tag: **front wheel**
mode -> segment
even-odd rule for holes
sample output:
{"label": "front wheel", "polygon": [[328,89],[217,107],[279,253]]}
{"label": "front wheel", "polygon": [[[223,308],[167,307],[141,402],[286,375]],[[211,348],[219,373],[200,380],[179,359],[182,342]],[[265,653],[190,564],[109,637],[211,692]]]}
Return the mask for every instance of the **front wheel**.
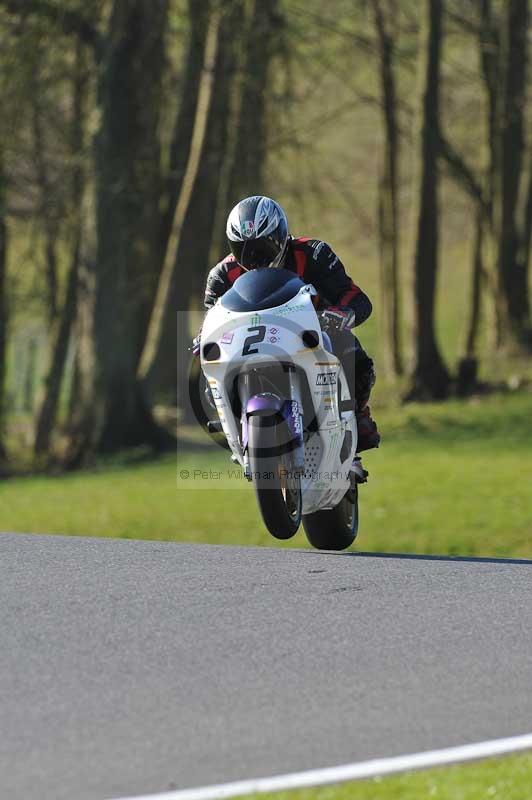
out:
{"label": "front wheel", "polygon": [[318,549],[329,550],[343,550],[349,547],[357,537],[359,519],[358,512],[358,489],[356,484],[348,490],[348,491],[337,506],[329,510],[318,511],[303,516],[303,524],[307,538],[311,545]]}
{"label": "front wheel", "polygon": [[274,415],[270,416],[253,415],[249,419],[248,437],[249,457],[252,480],[258,504],[266,527],[275,538],[288,539],[295,535],[301,522],[302,506],[300,477],[294,473],[293,460],[287,444],[286,427],[284,422]]}

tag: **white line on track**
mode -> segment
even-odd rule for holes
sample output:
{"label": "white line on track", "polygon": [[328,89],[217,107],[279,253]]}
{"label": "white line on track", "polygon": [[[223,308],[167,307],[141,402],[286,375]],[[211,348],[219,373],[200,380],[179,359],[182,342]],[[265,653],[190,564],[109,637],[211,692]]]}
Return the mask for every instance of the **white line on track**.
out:
{"label": "white line on track", "polygon": [[384,775],[469,761],[532,749],[532,733],[523,735],[394,757],[378,759],[328,768],[317,769],[269,777],[147,795],[123,798],[119,800],[216,800],[250,794],[271,792],[317,786],[361,779],[366,779]]}

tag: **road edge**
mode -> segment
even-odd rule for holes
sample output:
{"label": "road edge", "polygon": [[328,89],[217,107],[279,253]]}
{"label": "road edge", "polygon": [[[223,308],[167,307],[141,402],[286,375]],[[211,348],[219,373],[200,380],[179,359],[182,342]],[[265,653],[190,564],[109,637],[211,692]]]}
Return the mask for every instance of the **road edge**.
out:
{"label": "road edge", "polygon": [[246,795],[306,788],[371,778],[396,773],[412,771],[483,759],[532,749],[532,733],[446,748],[325,768],[309,770],[281,775],[172,791],[147,795],[114,798],[111,800],[219,800]]}

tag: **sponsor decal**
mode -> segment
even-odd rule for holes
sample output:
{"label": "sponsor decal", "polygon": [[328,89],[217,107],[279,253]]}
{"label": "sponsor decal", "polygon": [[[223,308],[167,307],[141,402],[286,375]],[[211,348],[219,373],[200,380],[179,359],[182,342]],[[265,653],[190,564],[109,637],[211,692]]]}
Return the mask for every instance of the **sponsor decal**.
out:
{"label": "sponsor decal", "polygon": [[215,386],[211,386],[211,390],[212,396],[215,401],[223,399],[217,387]]}
{"label": "sponsor decal", "polygon": [[260,315],[256,314],[257,315],[253,315],[251,319],[251,325],[254,326],[259,325],[261,320],[261,319]]}
{"label": "sponsor decal", "polygon": [[230,331],[225,333],[224,333],[220,341],[221,343],[226,344],[231,344],[233,340],[234,336],[234,332]]}
{"label": "sponsor decal", "polygon": [[269,342],[273,344],[277,343],[279,341],[279,337],[274,336],[270,336],[272,337],[269,337]]}
{"label": "sponsor decal", "polygon": [[241,228],[242,235],[247,238],[253,236],[255,229],[254,222],[250,220],[247,220],[242,223]]}
{"label": "sponsor decal", "polygon": [[275,336],[278,332],[278,329],[274,327],[271,327],[269,331],[271,335]]}
{"label": "sponsor decal", "polygon": [[318,373],[316,379],[316,385],[321,386],[326,386],[335,385],[337,377],[336,372],[328,372],[326,373]]}
{"label": "sponsor decal", "polygon": [[279,315],[281,316],[286,315],[300,311],[304,309],[306,305],[300,304],[299,305],[286,308],[282,309],[276,309],[271,311],[272,315]]}
{"label": "sponsor decal", "polygon": [[302,426],[301,417],[299,411],[299,404],[297,400],[293,400],[291,406],[291,412],[294,428],[294,432],[298,435],[302,435]]}

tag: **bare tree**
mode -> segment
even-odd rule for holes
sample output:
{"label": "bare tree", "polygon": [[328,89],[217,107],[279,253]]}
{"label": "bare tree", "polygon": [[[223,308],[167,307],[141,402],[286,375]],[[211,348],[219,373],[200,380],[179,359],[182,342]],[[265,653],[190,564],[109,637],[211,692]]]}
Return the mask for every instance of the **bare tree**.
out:
{"label": "bare tree", "polygon": [[64,304],[59,318],[53,327],[51,360],[45,382],[44,393],[37,413],[34,449],[36,455],[40,456],[49,452],[52,432],[56,421],[60,391],[63,378],[72,331],[77,311],[79,269],[82,244],[83,220],[82,212],[85,183],[85,142],[88,94],[88,77],[86,47],[78,40],[75,70],[73,82],[73,102],[71,142],[71,156],[73,163],[71,186],[71,195],[72,219],[71,223],[72,249]]}
{"label": "bare tree", "polygon": [[174,273],[176,268],[176,261],[184,225],[197,178],[204,147],[208,119],[212,103],[215,67],[219,44],[221,16],[221,9],[217,2],[211,10],[205,43],[203,69],[198,91],[198,97],[188,161],[173,219],[165,257],[145,342],[138,368],[138,378],[146,393],[160,344],[165,314],[168,313]]}
{"label": "bare tree", "polygon": [[500,315],[503,321],[502,342],[507,348],[530,348],[532,344],[530,328],[530,311],[527,263],[519,258],[521,231],[518,216],[518,202],[522,179],[526,174],[523,168],[524,146],[524,117],[526,92],[527,42],[529,11],[529,0],[506,0],[501,49],[502,67],[501,73],[500,134],[499,146],[500,160],[499,186],[496,197],[495,223],[498,240],[497,268],[498,272],[498,297],[501,305]]}
{"label": "bare tree", "polygon": [[5,406],[5,400],[4,395],[5,387],[7,341],[7,312],[8,308],[6,290],[7,243],[6,198],[6,183],[2,148],[0,144],[0,468],[6,456],[4,436],[5,432],[5,422],[4,418]]}
{"label": "bare tree", "polygon": [[158,278],[158,253],[160,226],[159,205],[161,193],[159,124],[162,99],[162,82],[164,67],[164,37],[168,16],[168,0],[114,0],[100,62],[98,92],[101,120],[95,148],[97,245],[95,265],[93,322],[95,385],[94,410],[91,415],[92,424],[83,426],[91,436],[86,449],[110,450],[147,443],[159,446],[166,438],[139,398],[136,374]]}
{"label": "bare tree", "polygon": [[46,301],[48,321],[52,325],[57,317],[58,309],[58,279],[57,250],[59,235],[59,221],[61,213],[58,207],[58,199],[50,172],[50,154],[46,139],[43,106],[46,102],[45,89],[41,76],[42,65],[40,52],[38,53],[31,71],[33,154],[39,195],[38,208],[38,218],[43,230],[44,238],[46,293]]}
{"label": "bare tree", "polygon": [[385,367],[388,373],[396,376],[402,374],[403,370],[400,335],[399,254],[399,216],[398,201],[399,133],[397,117],[397,97],[394,60],[395,41],[393,32],[397,22],[398,7],[396,3],[389,0],[386,8],[383,0],[373,0],[373,14],[379,59],[379,70],[384,138],[384,148],[379,189],[378,207],[382,310],[381,316]]}
{"label": "bare tree", "polygon": [[247,195],[260,194],[264,185],[264,173],[267,133],[266,115],[268,92],[268,78],[270,65],[275,46],[277,31],[280,21],[278,0],[252,0],[247,21],[244,25],[243,37],[240,45],[243,49],[244,59],[242,80],[236,120],[236,135],[234,155],[227,192],[226,208],[234,205],[238,200]]}
{"label": "bare tree", "polygon": [[437,345],[435,330],[435,300],[438,260],[439,207],[438,202],[438,158],[440,142],[439,108],[440,96],[440,63],[441,57],[443,0],[424,0],[421,30],[421,72],[420,95],[421,125],[419,163],[419,183],[417,197],[416,224],[416,243],[414,261],[414,342],[415,360],[407,400],[443,399],[449,394],[450,378]]}
{"label": "bare tree", "polygon": [[172,134],[169,155],[169,169],[164,181],[165,185],[164,207],[161,223],[162,227],[161,240],[161,264],[166,251],[183,179],[186,169],[195,120],[198,97],[198,88],[204,64],[205,37],[207,32],[210,4],[209,0],[188,0],[188,41],[183,73],[181,94]]}
{"label": "bare tree", "polygon": [[[210,258],[217,259],[223,255],[219,248],[228,208],[241,194],[263,191],[263,169],[266,150],[266,106],[268,95],[268,76],[279,19],[276,2],[262,3],[254,1],[233,0],[224,4],[219,33],[220,43],[214,69],[213,95],[207,121],[203,151],[181,234],[158,347],[153,369],[159,387],[166,386],[166,397],[176,397],[184,415],[192,414],[188,401],[189,342],[191,309],[200,303]],[[194,3],[190,11],[201,18],[202,4]],[[183,99],[183,105],[186,109],[194,104]]]}
{"label": "bare tree", "polygon": [[[239,51],[239,37],[235,34],[243,13],[244,0],[232,0],[223,5],[220,23],[219,44],[215,62],[211,104],[209,108],[202,154],[180,237],[168,298],[163,317],[161,334],[150,381],[154,395],[176,404],[187,413],[188,374],[191,306],[198,303],[209,261],[217,201],[220,189],[229,131],[234,127],[234,118],[231,111],[231,99],[235,90],[236,56]],[[188,55],[186,73],[191,79],[184,80],[182,100],[172,143],[172,159],[178,161],[173,152],[174,147],[181,147],[180,161],[189,156],[194,119],[189,120],[190,108],[196,110],[202,68],[208,17],[208,4],[192,2],[190,6],[191,23],[191,38],[189,46],[194,52]],[[181,131],[186,127],[188,131],[188,139],[184,138]],[[188,68],[192,59],[194,70]]]}
{"label": "bare tree", "polygon": [[518,268],[520,273],[525,275],[528,283],[528,277],[530,273],[530,265],[532,238],[532,145],[530,148],[528,162],[528,174],[526,191],[523,192],[522,217],[520,231],[520,245],[518,253]]}

